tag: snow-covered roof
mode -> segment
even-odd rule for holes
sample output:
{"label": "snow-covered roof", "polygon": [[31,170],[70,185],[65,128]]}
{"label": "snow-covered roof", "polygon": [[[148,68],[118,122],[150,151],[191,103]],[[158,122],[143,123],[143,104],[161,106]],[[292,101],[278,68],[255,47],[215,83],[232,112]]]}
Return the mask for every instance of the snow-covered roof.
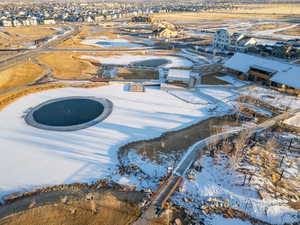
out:
{"label": "snow-covered roof", "polygon": [[260,57],[252,55],[240,53],[236,53],[225,63],[225,67],[239,71],[244,73],[248,72],[250,67],[260,66],[266,68],[267,68],[278,71],[288,70],[292,65],[278,61],[273,60]]}
{"label": "snow-covered roof", "polygon": [[300,89],[300,67],[295,65],[270,59],[260,57],[252,55],[240,53],[237,53],[229,59],[224,65],[228,68],[245,73],[249,71],[250,67],[254,67],[265,68],[266,71],[274,71],[275,73],[271,79],[272,81],[292,87]]}
{"label": "snow-covered roof", "polygon": [[173,80],[188,81],[191,75],[191,71],[190,70],[174,69],[170,69],[168,72],[167,79],[169,80]]}
{"label": "snow-covered roof", "polygon": [[289,70],[279,72],[274,75],[270,80],[274,81],[274,82],[282,84],[298,89],[300,89],[300,67],[296,66],[292,66]]}

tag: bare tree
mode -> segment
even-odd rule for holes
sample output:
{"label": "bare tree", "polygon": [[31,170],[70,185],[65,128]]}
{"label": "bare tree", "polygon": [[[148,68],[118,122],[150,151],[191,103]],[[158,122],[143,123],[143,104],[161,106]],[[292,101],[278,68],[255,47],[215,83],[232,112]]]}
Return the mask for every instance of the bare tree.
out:
{"label": "bare tree", "polygon": [[234,146],[233,150],[229,156],[229,159],[228,166],[232,168],[236,168],[238,166],[242,159],[245,148],[246,149],[248,141],[251,135],[251,131],[249,130],[244,130],[246,131],[242,131],[239,135],[234,141]]}
{"label": "bare tree", "polygon": [[274,150],[278,149],[279,148],[279,144],[276,139],[272,137],[273,138],[269,138],[265,145],[265,149],[267,152],[266,157],[268,161],[273,160],[272,153],[273,155]]}

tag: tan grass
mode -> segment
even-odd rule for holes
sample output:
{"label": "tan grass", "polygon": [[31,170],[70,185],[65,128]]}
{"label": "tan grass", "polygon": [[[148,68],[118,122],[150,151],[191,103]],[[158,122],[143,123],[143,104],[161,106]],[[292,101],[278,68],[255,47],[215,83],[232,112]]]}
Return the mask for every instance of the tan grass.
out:
{"label": "tan grass", "polygon": [[25,63],[15,66],[6,70],[0,72],[0,91],[3,91],[14,88],[24,85],[29,84],[35,81],[40,78],[44,75],[46,71],[42,68],[36,64],[32,62],[25,62]]}
{"label": "tan grass", "polygon": [[38,59],[43,63],[53,70],[53,74],[55,78],[62,79],[88,79],[92,77],[91,74],[93,74],[97,72],[97,70],[96,66],[92,65],[88,60],[80,59],[81,53],[56,52],[52,53],[51,53],[44,55],[39,56]]}
{"label": "tan grass", "polygon": [[203,12],[199,12],[193,13],[195,12],[173,13],[166,13],[156,14],[152,17],[157,20],[175,21],[179,21],[186,20],[193,22],[193,21],[219,20],[233,19],[244,18],[256,18],[288,19],[299,18],[300,12],[300,8],[298,5],[288,4],[262,4],[256,5],[250,4],[252,5],[240,5],[240,7],[247,7],[246,9],[226,10],[218,10]]}
{"label": "tan grass", "polygon": [[51,83],[38,85],[30,86],[11,91],[5,94],[1,95],[0,96],[0,111],[1,111],[10,104],[14,102],[20,98],[26,96],[30,94],[36,93],[52,89],[63,88],[67,87],[84,88],[93,88],[100,87],[108,84],[104,83],[96,83],[98,82],[79,84],[69,84],[61,82],[57,83]]}
{"label": "tan grass", "polygon": [[[58,224],[71,225],[94,224],[119,225],[127,225],[131,224],[138,218],[140,211],[137,206],[118,200],[114,195],[107,195],[98,200],[93,200],[92,207],[90,201],[71,201],[66,204],[62,203],[57,203],[27,210],[17,214],[9,216],[0,220],[0,225],[3,222],[8,225],[15,225],[20,224],[29,225],[49,225]],[[93,210],[97,207],[97,211]]]}
{"label": "tan grass", "polygon": [[117,77],[114,78],[117,79],[158,79],[159,77],[159,75],[157,71],[147,70],[131,69],[123,68],[119,68],[117,72]]}

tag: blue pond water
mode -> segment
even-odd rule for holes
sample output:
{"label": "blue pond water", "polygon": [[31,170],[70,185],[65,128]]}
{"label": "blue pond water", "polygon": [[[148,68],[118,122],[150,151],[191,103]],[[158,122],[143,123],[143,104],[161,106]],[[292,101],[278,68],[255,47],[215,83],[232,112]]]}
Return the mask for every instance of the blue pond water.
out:
{"label": "blue pond water", "polygon": [[33,113],[33,117],[35,121],[41,124],[51,126],[71,126],[80,124],[88,122],[93,120],[99,116],[104,111],[104,106],[100,102],[89,99],[67,99],[47,104],[38,109]]}

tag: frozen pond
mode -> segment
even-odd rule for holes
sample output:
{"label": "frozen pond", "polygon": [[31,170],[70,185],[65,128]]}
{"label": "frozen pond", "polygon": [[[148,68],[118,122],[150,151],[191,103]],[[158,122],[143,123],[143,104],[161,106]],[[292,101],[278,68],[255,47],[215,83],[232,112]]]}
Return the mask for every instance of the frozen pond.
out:
{"label": "frozen pond", "polygon": [[164,59],[147,59],[149,60],[144,60],[136,62],[133,62],[132,65],[137,66],[141,66],[154,67],[161,66],[172,62],[168,61],[170,60]]}
{"label": "frozen pond", "polygon": [[94,125],[103,120],[111,113],[112,109],[112,103],[106,99],[102,99],[90,97],[70,97],[64,98],[52,99],[37,106],[29,112],[25,118],[25,120],[28,124],[37,128],[48,130],[63,131],[72,131],[86,128]]}
{"label": "frozen pond", "polygon": [[109,38],[102,36],[104,37],[98,37],[100,38],[87,40],[80,42],[83,44],[95,46],[104,48],[115,47],[125,47],[132,48],[141,47],[143,46],[135,43],[131,43],[129,40],[125,39],[107,39]]}
{"label": "frozen pond", "polygon": [[134,55],[126,54],[124,55],[108,57],[87,56],[83,56],[80,58],[87,59],[92,59],[98,61],[103,64],[118,65],[129,65],[129,64],[133,65],[137,64],[142,66],[152,66],[156,67],[157,66],[166,68],[177,67],[189,67],[193,66],[193,63],[189,60],[183,57],[174,56],[162,55]]}

